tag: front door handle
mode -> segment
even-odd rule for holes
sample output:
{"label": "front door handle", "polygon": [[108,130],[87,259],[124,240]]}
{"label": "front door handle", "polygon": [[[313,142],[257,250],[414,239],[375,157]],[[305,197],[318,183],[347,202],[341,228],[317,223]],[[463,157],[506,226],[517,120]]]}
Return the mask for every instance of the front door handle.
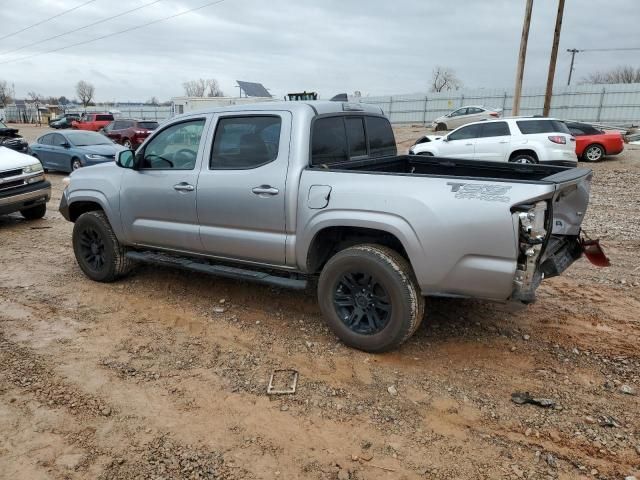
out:
{"label": "front door handle", "polygon": [[181,183],[174,185],[173,188],[177,191],[194,191],[195,187],[192,185],[185,182],[181,182]]}
{"label": "front door handle", "polygon": [[473,143],[466,143],[468,144],[464,144],[467,146],[473,146]]}
{"label": "front door handle", "polygon": [[280,191],[276,188],[272,187],[269,185],[260,185],[262,186],[252,188],[252,192],[257,195],[277,195]]}

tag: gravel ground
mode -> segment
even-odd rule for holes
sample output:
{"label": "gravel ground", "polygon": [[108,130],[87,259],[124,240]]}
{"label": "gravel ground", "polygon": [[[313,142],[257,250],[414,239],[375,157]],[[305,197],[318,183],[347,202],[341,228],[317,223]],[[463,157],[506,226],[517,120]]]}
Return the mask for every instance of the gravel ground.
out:
{"label": "gravel ground", "polygon": [[[28,223],[16,215],[0,217],[0,478],[5,479],[426,479],[494,478],[565,479],[582,478],[619,479],[640,474],[640,357],[639,345],[640,279],[640,194],[640,147],[628,147],[624,154],[595,165],[591,205],[584,225],[591,235],[603,239],[614,266],[599,270],[580,259],[564,276],[544,282],[536,304],[524,307],[475,301],[429,300],[426,319],[414,337],[400,351],[372,356],[342,346],[325,327],[312,292],[294,292],[154,267],[139,267],[133,275],[115,284],[96,284],[85,278],[76,265],[70,245],[71,226],[57,212],[63,175],[49,174],[55,190],[45,219]],[[300,373],[296,395],[266,396],[266,387],[272,370],[291,367]],[[533,397],[552,400],[552,407],[513,403],[513,392],[530,392]],[[423,131],[415,126],[396,131],[401,151]],[[31,140],[46,130],[31,127],[22,131]]]}

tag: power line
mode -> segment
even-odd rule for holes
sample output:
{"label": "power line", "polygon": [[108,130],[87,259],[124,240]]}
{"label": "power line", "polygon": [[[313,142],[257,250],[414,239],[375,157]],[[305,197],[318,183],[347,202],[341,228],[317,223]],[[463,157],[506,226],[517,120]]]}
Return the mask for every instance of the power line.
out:
{"label": "power line", "polygon": [[571,60],[568,79],[567,85],[570,85],[574,68],[575,57],[576,53],[589,52],[598,52],[621,51],[633,51],[640,50],[640,47],[615,47],[613,48],[604,48],[582,49],[567,49],[567,52],[571,53]]}
{"label": "power line", "polygon": [[49,51],[41,52],[26,56],[1,62],[0,65],[31,58],[46,54],[53,53],[76,46],[83,45],[138,29],[142,28],[190,13],[211,6],[223,3],[226,0],[216,0],[197,7],[193,8],[165,17],[152,21],[131,27],[115,32],[91,39],[50,50]]}
{"label": "power line", "polygon": [[17,48],[16,49],[0,52],[0,55],[5,55],[19,51],[66,35],[77,32],[114,19],[115,19],[144,8],[146,8],[163,0],[154,0],[150,2],[126,11],[86,25],[43,39],[37,41]]}
{"label": "power line", "polygon": [[75,7],[69,9],[58,14],[31,25],[28,26],[4,36],[0,37],[0,41],[23,32],[32,28],[43,24],[49,21],[60,17],[64,15],[87,5],[96,1],[97,0],[90,0]]}

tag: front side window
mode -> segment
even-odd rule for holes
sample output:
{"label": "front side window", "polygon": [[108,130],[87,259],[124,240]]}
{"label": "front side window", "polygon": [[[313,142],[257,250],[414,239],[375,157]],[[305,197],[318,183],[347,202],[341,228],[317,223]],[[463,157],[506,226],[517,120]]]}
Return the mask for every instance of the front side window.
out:
{"label": "front side window", "polygon": [[348,151],[346,133],[343,117],[329,117],[317,119],[314,123],[312,137],[312,165],[320,165],[346,161],[348,158]]}
{"label": "front side window", "polygon": [[172,125],[162,131],[152,139],[141,153],[140,164],[140,169],[183,170],[194,170],[200,143],[206,119],[197,119]]}
{"label": "front side window", "polygon": [[492,122],[488,123],[482,124],[482,129],[479,137],[487,137],[510,136],[510,131],[507,122]]}
{"label": "front side window", "polygon": [[98,115],[96,116],[97,121],[113,121],[114,119],[113,115],[109,114],[109,115],[104,114],[106,115]]}
{"label": "front side window", "polygon": [[271,162],[277,158],[279,149],[281,125],[282,121],[279,116],[244,116],[240,117],[223,117],[218,121],[215,134],[210,165],[212,169],[249,169],[256,168]]}
{"label": "front side window", "polygon": [[457,110],[451,113],[450,116],[453,117],[459,116],[466,115],[468,110],[466,107]]}
{"label": "front side window", "polygon": [[465,126],[451,133],[447,138],[449,141],[453,141],[469,139],[477,138],[479,134],[480,124],[475,124],[473,125]]}

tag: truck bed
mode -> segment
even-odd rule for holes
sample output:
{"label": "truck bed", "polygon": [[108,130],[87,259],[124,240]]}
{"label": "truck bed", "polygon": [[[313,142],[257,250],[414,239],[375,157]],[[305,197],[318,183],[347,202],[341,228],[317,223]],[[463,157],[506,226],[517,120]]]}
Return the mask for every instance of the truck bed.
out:
{"label": "truck bed", "polygon": [[474,178],[489,179],[498,181],[556,183],[563,182],[587,175],[591,170],[549,165],[533,165],[509,163],[490,162],[410,155],[399,155],[401,156],[362,159],[324,165],[316,165],[309,168],[317,170],[346,171],[353,172],[410,175],[420,175],[465,178]]}

